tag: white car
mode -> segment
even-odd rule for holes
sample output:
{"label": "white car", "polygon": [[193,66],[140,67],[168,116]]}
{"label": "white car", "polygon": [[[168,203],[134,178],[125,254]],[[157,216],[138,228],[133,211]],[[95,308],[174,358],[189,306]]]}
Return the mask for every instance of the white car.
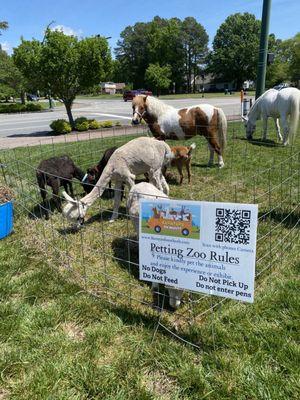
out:
{"label": "white car", "polygon": [[290,86],[288,83],[281,83],[273,87],[274,89],[279,90],[286,88]]}

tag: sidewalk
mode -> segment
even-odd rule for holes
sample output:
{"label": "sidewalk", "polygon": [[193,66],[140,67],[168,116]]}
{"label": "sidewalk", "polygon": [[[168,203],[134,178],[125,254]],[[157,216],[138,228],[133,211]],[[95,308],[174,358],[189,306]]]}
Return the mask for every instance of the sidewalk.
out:
{"label": "sidewalk", "polygon": [[99,130],[89,131],[80,133],[76,132],[64,135],[53,135],[50,133],[46,136],[34,136],[34,134],[26,136],[0,138],[0,149],[10,149],[20,147],[43,145],[47,144],[64,143],[68,143],[78,141],[92,140],[94,139],[110,137],[115,137],[127,135],[135,135],[148,132],[148,128],[146,125],[142,125],[132,126],[128,125],[128,126],[115,127],[111,128],[106,128]]}

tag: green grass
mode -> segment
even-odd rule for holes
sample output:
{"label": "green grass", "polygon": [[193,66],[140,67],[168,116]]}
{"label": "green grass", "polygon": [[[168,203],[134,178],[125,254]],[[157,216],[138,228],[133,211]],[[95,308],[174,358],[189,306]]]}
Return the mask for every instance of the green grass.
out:
{"label": "green grass", "polygon": [[[45,108],[46,110],[50,108],[49,105],[49,101],[45,101],[47,102],[39,102],[39,104],[41,104],[44,110]],[[55,103],[54,108],[55,110],[55,108],[64,106],[64,104],[58,100],[54,100]]]}
{"label": "green grass", "polygon": [[[225,97],[240,96],[240,92],[239,91],[235,92],[234,91],[232,95],[224,95],[224,91],[220,92],[214,93],[211,93],[205,92],[203,97],[201,93],[178,94],[173,94],[161,95],[160,97],[162,100],[173,99],[198,98],[202,98],[202,97],[206,98]],[[123,95],[121,94],[109,95],[108,94],[104,95],[100,94],[101,95],[80,95],[75,98],[78,99],[96,99],[111,100],[120,99],[121,101]],[[247,91],[247,96],[253,96],[255,95],[255,91]]]}
{"label": "green grass", "polygon": [[[220,97],[229,98],[233,96],[235,97],[239,97],[241,92],[237,91],[232,93],[232,95],[229,94],[227,95],[224,94],[224,91],[221,92],[215,92],[217,93],[211,92],[205,92],[203,96],[202,93],[179,94],[174,94],[176,95],[171,94],[165,95],[161,95],[160,98],[164,100],[165,99],[170,99],[199,98],[213,98]],[[254,96],[256,92],[252,91],[247,91],[247,96]]]}
{"label": "green grass", "polygon": [[[124,137],[18,149],[0,152],[0,160],[7,164],[6,180],[14,189],[23,207],[16,205],[15,234],[0,242],[1,266],[0,287],[0,398],[23,399],[228,399],[297,399],[299,392],[299,288],[299,229],[293,228],[299,219],[299,135],[294,147],[284,148],[271,142],[264,143],[259,140],[250,144],[244,140],[242,128],[238,123],[229,124],[229,136],[224,169],[205,167],[208,160],[207,147],[202,138],[194,138],[197,145],[193,156],[191,185],[177,185],[177,173],[171,169],[173,177],[170,187],[171,197],[199,200],[258,202],[260,215],[257,250],[257,277],[254,304],[245,304],[226,300],[221,306],[217,297],[204,298],[200,295],[184,296],[185,301],[177,312],[160,314],[161,322],[181,336],[199,346],[197,350],[178,341],[163,330],[159,329],[152,343],[152,339],[158,316],[149,305],[152,301],[151,291],[148,285],[137,280],[137,249],[133,242],[133,229],[124,216],[112,224],[107,221],[113,201],[103,199],[90,208],[85,228],[78,232],[71,230],[56,210],[48,220],[31,218],[30,213],[38,214],[40,197],[35,186],[34,168],[40,160],[56,154],[69,153],[83,169],[98,160],[105,148],[126,142],[131,137]],[[201,316],[209,306],[215,309]],[[83,191],[77,185],[76,190],[79,197]],[[93,292],[97,297],[89,296],[86,291]],[[270,138],[274,139],[276,134],[272,131]]]}
{"label": "green grass", "polygon": [[98,99],[109,100],[113,100],[118,99],[123,100],[123,94],[111,94],[113,95],[106,94],[102,94],[94,95],[88,94],[86,95],[80,95],[76,96],[76,99]]}

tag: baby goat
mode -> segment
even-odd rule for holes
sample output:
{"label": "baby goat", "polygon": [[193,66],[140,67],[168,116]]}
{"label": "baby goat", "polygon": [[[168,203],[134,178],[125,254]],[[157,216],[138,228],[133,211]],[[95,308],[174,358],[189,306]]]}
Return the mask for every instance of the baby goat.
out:
{"label": "baby goat", "polygon": [[[176,166],[178,170],[180,177],[180,185],[182,184],[183,180],[183,165],[186,168],[188,176],[188,183],[192,182],[191,181],[191,165],[192,151],[196,148],[196,144],[194,143],[189,146],[175,146],[171,147],[171,150],[174,155],[174,157],[171,161],[171,166],[175,167]],[[165,165],[163,172],[164,176],[166,173],[167,167]]]}
{"label": "baby goat", "polygon": [[[59,197],[59,189],[62,185],[66,192],[71,194],[72,198],[74,195],[72,181],[73,178],[77,178],[78,180],[82,181],[84,174],[82,170],[76,166],[70,157],[66,155],[58,157],[53,157],[49,159],[41,161],[37,168],[36,173],[37,181],[43,201],[43,207],[45,204],[47,194],[46,185],[50,186],[52,189],[54,202],[58,210],[61,211],[61,201]],[[86,185],[82,184],[83,188],[86,189]]]}

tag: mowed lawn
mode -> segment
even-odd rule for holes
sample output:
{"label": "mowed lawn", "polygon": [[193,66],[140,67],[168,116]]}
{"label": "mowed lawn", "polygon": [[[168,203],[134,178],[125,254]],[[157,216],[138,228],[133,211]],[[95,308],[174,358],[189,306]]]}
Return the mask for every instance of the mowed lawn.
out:
{"label": "mowed lawn", "polygon": [[[34,169],[42,158],[68,153],[83,169],[99,160],[104,149],[116,144],[121,145],[128,137],[18,149],[0,153],[0,160],[8,165],[5,178],[17,194],[15,233],[0,243],[1,265],[0,280],[0,399],[264,399],[299,399],[299,311],[299,254],[299,167],[300,135],[293,146],[287,148],[277,145],[273,128],[268,142],[257,141],[250,143],[245,141],[242,126],[236,123],[229,125],[228,143],[224,169],[205,167],[208,160],[207,146],[202,138],[188,141],[197,143],[192,168],[192,184],[179,186],[176,181],[177,172],[173,169],[170,185],[170,197],[197,200],[255,202],[259,204],[259,221],[257,255],[257,277],[254,305],[225,300],[219,305],[220,298],[185,294],[183,304],[176,313],[163,312],[160,316],[151,307],[152,298],[150,287],[137,279],[138,252],[133,228],[124,214],[113,224],[107,222],[113,202],[107,199],[97,201],[89,211],[85,227],[78,232],[73,230],[56,210],[47,221],[41,217],[40,198],[35,183]],[[161,328],[154,334],[158,318],[175,333],[199,347],[195,348],[180,341]],[[83,194],[79,184],[76,188],[78,197]],[[126,212],[123,202],[122,213]]]}

